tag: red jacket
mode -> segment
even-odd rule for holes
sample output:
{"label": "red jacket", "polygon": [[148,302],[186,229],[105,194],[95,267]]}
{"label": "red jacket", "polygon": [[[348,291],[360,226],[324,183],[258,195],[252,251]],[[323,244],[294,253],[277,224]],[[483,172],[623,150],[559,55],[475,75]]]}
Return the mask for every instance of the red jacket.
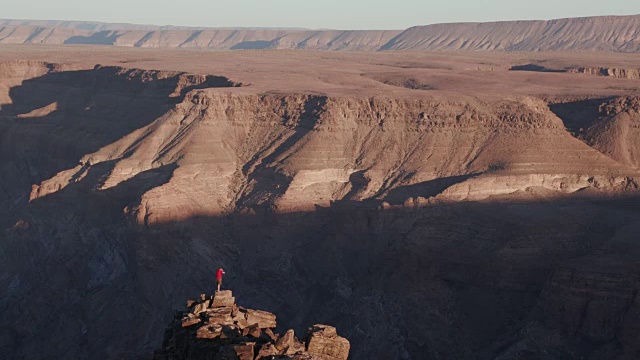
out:
{"label": "red jacket", "polygon": [[226,273],[221,269],[218,269],[216,275],[216,279],[222,280],[220,279],[222,279],[222,275]]}

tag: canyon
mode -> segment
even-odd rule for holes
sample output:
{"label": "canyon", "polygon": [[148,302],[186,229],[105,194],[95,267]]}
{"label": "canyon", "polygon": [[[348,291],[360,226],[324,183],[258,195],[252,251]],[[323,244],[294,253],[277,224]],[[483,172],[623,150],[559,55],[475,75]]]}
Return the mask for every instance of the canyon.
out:
{"label": "canyon", "polygon": [[444,51],[465,50],[488,51],[608,51],[636,53],[640,50],[640,15],[625,16],[607,16],[559,19],[546,21],[505,21],[501,22],[436,24],[412,27],[405,30],[328,30],[260,28],[209,28],[100,23],[95,22],[27,20],[0,20],[0,44],[24,44],[75,45],[84,44],[150,48],[197,48],[221,50],[272,49],[294,49],[344,51]]}
{"label": "canyon", "polygon": [[310,324],[330,324],[349,342],[351,359],[518,359],[637,359],[640,355],[639,266],[640,196],[640,84],[634,76],[602,76],[602,71],[573,71],[569,69],[637,69],[637,54],[598,52],[403,52],[249,51],[218,51],[88,46],[0,45],[0,332],[0,351],[9,358],[150,358],[162,345],[165,330],[185,300],[213,290],[216,267],[226,268],[225,286],[247,307],[279,314],[274,332],[304,334]]}

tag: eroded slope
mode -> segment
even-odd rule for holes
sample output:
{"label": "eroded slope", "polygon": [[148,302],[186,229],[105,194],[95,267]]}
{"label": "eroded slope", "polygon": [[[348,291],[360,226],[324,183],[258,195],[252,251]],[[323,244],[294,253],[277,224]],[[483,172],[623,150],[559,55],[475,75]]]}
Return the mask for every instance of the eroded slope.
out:
{"label": "eroded slope", "polygon": [[613,97],[615,98],[596,99],[556,104],[551,107],[564,119],[568,127],[572,129],[579,139],[611,158],[623,164],[636,168],[640,167],[639,133],[640,123],[640,109],[638,97]]}
{"label": "eroded slope", "polygon": [[342,200],[402,203],[408,199],[437,197],[446,201],[481,200],[494,195],[506,195],[537,186],[565,194],[587,189],[609,192],[633,190],[637,188],[637,171],[610,159],[572,137],[543,102],[528,98],[489,103],[471,99],[461,102],[447,102],[423,100],[351,99],[303,95],[255,95],[224,93],[215,90],[191,91],[185,99],[149,124],[82,158],[78,166],[64,171],[33,189],[32,200],[58,190],[82,177],[91,166],[105,162],[113,162],[113,169],[95,188],[108,189],[145,171],[171,164],[178,166],[167,184],[144,195],[138,211],[138,221],[158,222],[239,211],[273,210],[278,212],[307,211]]}
{"label": "eroded slope", "polygon": [[427,51],[439,50],[556,51],[573,51],[578,50],[636,52],[640,51],[639,33],[640,15],[628,16],[609,16],[560,19],[548,21],[523,21],[439,24],[413,27],[406,30],[362,30],[356,31],[288,29],[243,29],[168,27],[139,25],[26,20],[0,20],[0,44],[85,44],[153,48],[263,49],[350,50],[374,51],[381,50],[404,50]]}
{"label": "eroded slope", "polygon": [[345,96],[341,93],[264,91],[260,86],[243,86],[225,77],[107,67],[78,68],[41,62],[3,64],[0,117],[3,229],[0,233],[0,289],[7,289],[0,299],[0,350],[10,357],[109,358],[146,356],[158,347],[175,302],[213,286],[213,269],[220,264],[230,273],[225,280],[248,306],[271,309],[289,320],[284,326],[300,331],[309,323],[334,323],[351,340],[353,358],[496,358],[552,354],[556,360],[574,356],[627,359],[637,355],[637,274],[638,168],[606,155],[574,137],[543,99],[521,95],[482,98],[449,93],[403,96]]}
{"label": "eroded slope", "polygon": [[41,62],[4,62],[0,71],[4,76],[4,86],[0,95],[0,114],[2,134],[2,174],[4,187],[2,203],[4,212],[27,202],[31,191],[30,183],[38,183],[77,165],[81,167],[85,165],[81,160],[84,155],[94,152],[139,128],[145,126],[170,109],[183,98],[186,92],[198,87],[232,87],[238,85],[223,77],[209,76],[198,76],[175,72],[149,71],[97,66],[91,69],[68,70],[63,66]]}
{"label": "eroded slope", "polygon": [[440,24],[414,27],[406,30],[383,47],[384,50],[469,50],[536,51],[581,50],[612,51],[637,52],[640,47],[639,32],[640,16],[615,16],[561,19],[546,21],[513,21],[482,23]]}

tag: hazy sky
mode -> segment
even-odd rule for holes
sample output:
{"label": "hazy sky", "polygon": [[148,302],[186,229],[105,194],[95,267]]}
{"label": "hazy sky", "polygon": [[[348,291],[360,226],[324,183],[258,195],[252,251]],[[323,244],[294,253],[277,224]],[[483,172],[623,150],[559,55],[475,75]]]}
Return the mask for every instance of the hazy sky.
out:
{"label": "hazy sky", "polygon": [[410,26],[446,22],[530,19],[546,19],[582,16],[640,14],[640,0],[526,0],[441,0],[437,1],[415,0],[216,0],[56,0],[2,0],[0,18],[75,20],[85,20],[170,25],[225,27],[293,27],[349,29],[403,29]]}

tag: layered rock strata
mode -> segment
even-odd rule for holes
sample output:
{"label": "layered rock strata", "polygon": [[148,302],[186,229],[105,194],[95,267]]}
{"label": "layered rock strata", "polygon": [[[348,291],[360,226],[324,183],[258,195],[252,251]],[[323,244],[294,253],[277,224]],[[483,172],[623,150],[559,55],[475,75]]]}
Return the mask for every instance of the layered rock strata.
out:
{"label": "layered rock strata", "polygon": [[[408,99],[345,97],[305,94],[253,94],[233,90],[241,85],[223,77],[198,77],[187,74],[104,67],[68,73],[44,63],[44,75],[28,81],[10,94],[11,104],[2,106],[2,113],[12,119],[3,124],[8,140],[3,152],[20,153],[39,170],[36,175],[23,163],[7,163],[7,202],[22,203],[46,197],[80,181],[91,173],[101,172],[91,188],[104,192],[139,176],[162,174],[162,184],[146,191],[140,200],[124,209],[140,225],[182,220],[195,216],[217,216],[237,211],[246,213],[308,211],[343,200],[401,204],[411,197],[437,198],[446,201],[474,201],[541,188],[562,195],[587,189],[605,193],[636,191],[638,174],[632,140],[620,151],[631,151],[623,164],[574,139],[542,100],[524,97],[489,102],[468,98],[444,101],[436,98]],[[24,144],[16,141],[27,130],[47,148],[55,148],[48,154],[32,157]],[[87,119],[65,129],[68,133],[54,139],[48,136],[52,126],[66,124],[72,118]],[[92,144],[74,142],[76,133],[97,133]],[[26,92],[39,94],[54,90],[60,95],[27,100]],[[64,77],[79,82],[72,89],[58,82]],[[28,188],[12,188],[14,178],[33,185]],[[114,104],[120,117],[113,117],[108,111]],[[133,97],[138,109],[127,111]],[[120,92],[111,98],[111,89]],[[83,97],[75,96],[80,87]]]}
{"label": "layered rock strata", "polygon": [[571,68],[566,71],[570,73],[586,74],[591,75],[611,77],[621,79],[633,79],[635,80],[640,79],[640,69],[632,69],[609,67],[580,67],[576,68]]}
{"label": "layered rock strata", "polygon": [[553,51],[577,50],[639,52],[638,41],[640,16],[609,16],[559,19],[547,21],[519,21],[476,23],[458,23],[417,26],[404,30],[318,30],[296,29],[249,29],[165,27],[143,25],[17,20],[0,20],[0,44],[86,44],[152,48],[262,49],[352,50],[378,51],[383,50],[414,50],[423,51],[446,50]]}
{"label": "layered rock strata", "polygon": [[337,335],[335,327],[324,325],[315,325],[309,328],[302,341],[296,338],[294,330],[288,330],[282,335],[273,332],[276,327],[276,315],[265,311],[248,309],[236,305],[231,290],[217,291],[212,298],[203,294],[200,301],[191,300],[187,302],[188,311],[177,311],[174,320],[166,330],[162,349],[155,352],[154,360],[206,359],[223,360],[244,360],[273,359],[278,358],[304,360],[347,360],[350,348],[349,340]]}
{"label": "layered rock strata", "polygon": [[588,144],[610,157],[624,164],[638,168],[640,168],[640,97],[620,97],[603,103],[600,107],[599,119],[586,129],[582,137]]}

